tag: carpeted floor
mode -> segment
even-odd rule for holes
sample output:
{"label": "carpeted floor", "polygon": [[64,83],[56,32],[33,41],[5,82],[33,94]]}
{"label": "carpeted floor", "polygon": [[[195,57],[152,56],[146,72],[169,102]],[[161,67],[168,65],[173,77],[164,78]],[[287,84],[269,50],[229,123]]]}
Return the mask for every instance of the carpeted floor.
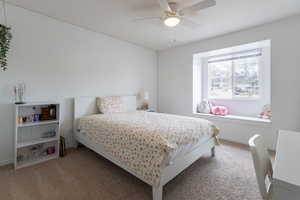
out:
{"label": "carpeted floor", "polygon": [[[0,167],[0,199],[3,200],[151,200],[151,187],[136,178],[95,153],[83,148],[76,150],[72,150],[65,158],[54,160],[41,164],[35,166],[14,171],[11,166]],[[261,200],[259,194],[250,153],[247,149],[238,145],[233,145],[228,143],[216,148],[216,158],[211,158],[209,154],[196,162],[164,187],[164,200]]]}

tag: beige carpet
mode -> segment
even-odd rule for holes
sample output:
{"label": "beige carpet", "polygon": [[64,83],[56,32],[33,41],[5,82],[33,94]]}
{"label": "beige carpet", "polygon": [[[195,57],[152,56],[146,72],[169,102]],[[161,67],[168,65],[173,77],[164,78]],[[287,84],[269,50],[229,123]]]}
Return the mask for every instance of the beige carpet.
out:
{"label": "beige carpet", "polygon": [[[151,187],[131,175],[98,155],[84,148],[80,148],[77,150],[72,150],[65,158],[54,160],[35,166],[19,170],[15,172],[11,166],[0,167],[0,199],[3,200],[151,200]],[[234,145],[227,144],[217,148],[215,158],[211,158],[209,154],[196,162],[164,187],[164,200],[261,200],[258,191],[252,162],[250,153],[244,148]]]}

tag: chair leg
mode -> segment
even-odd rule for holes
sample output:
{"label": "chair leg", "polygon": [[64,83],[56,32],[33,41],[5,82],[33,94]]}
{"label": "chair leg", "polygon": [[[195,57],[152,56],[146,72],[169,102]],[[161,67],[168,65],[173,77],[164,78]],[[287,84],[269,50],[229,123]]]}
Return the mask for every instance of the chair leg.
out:
{"label": "chair leg", "polygon": [[211,156],[214,157],[215,157],[215,148],[214,146],[211,150]]}
{"label": "chair leg", "polygon": [[152,186],[152,188],[153,200],[162,200],[163,192],[163,186],[159,185],[160,186]]}

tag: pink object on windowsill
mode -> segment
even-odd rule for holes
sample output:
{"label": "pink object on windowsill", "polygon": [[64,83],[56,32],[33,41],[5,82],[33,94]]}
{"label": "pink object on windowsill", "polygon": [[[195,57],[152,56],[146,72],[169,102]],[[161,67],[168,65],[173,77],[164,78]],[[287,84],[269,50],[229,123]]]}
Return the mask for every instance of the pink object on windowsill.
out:
{"label": "pink object on windowsill", "polygon": [[229,111],[227,107],[223,106],[212,106],[211,113],[215,115],[228,115]]}

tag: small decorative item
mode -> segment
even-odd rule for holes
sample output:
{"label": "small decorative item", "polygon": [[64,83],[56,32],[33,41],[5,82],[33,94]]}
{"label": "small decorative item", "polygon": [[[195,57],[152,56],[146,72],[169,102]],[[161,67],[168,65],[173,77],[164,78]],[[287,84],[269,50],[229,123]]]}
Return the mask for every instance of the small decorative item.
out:
{"label": "small decorative item", "polygon": [[272,114],[271,111],[271,106],[270,104],[266,104],[265,106],[264,104],[262,111],[259,116],[260,118],[265,119],[271,119]]}
{"label": "small decorative item", "polygon": [[23,122],[23,117],[19,116],[18,115],[17,120],[18,124],[22,124]]}
{"label": "small decorative item", "polygon": [[228,115],[229,111],[227,107],[223,106],[212,106],[212,114],[216,115],[220,115],[225,116],[223,115]]}
{"label": "small decorative item", "polygon": [[34,114],[33,117],[33,121],[36,122],[40,120],[40,115],[38,114]]}
{"label": "small decorative item", "polygon": [[140,98],[142,102],[141,110],[148,110],[149,108],[149,103],[148,105],[149,97],[149,92],[147,91],[142,91],[140,94]]}
{"label": "small decorative item", "polygon": [[45,108],[41,108],[41,121],[50,120],[51,119],[50,115],[50,111],[49,107],[43,107]]}
{"label": "small decorative item", "polygon": [[141,108],[143,110],[148,110],[149,109],[149,105],[146,103],[144,103]]}
{"label": "small decorative item", "polygon": [[25,97],[26,85],[24,83],[20,83],[16,85],[15,84],[14,88],[15,104],[24,104],[25,102]]}
{"label": "small decorative item", "polygon": [[27,122],[33,122],[33,117],[34,116],[30,115],[25,118],[27,118]]}
{"label": "small decorative item", "polygon": [[208,100],[203,100],[197,107],[197,111],[200,113],[204,113],[209,114],[211,113],[211,109],[212,105]]}
{"label": "small decorative item", "polygon": [[55,120],[56,118],[56,106],[54,105],[48,105],[50,106],[41,108],[41,112],[40,119],[41,121],[50,120]]}
{"label": "small decorative item", "polygon": [[27,117],[22,117],[22,122],[25,123],[27,122]]}
{"label": "small decorative item", "polygon": [[10,44],[11,38],[12,40],[11,28],[7,26],[7,21],[6,8],[6,4],[5,0],[3,0],[3,12],[5,25],[1,24],[0,25],[0,66],[3,71],[6,71],[7,69],[7,55],[9,50]]}
{"label": "small decorative item", "polygon": [[50,138],[56,136],[56,132],[53,130],[54,131],[50,131],[43,133],[42,139],[43,138]]}
{"label": "small decorative item", "polygon": [[56,106],[54,105],[50,105],[49,108],[49,112],[50,118],[51,120],[55,120],[56,118]]}
{"label": "small decorative item", "polygon": [[42,145],[34,145],[36,146],[32,146],[30,149],[30,154],[31,154],[30,156],[32,160],[37,160],[40,154],[42,149]]}
{"label": "small decorative item", "polygon": [[47,152],[48,155],[54,154],[55,152],[55,146],[51,146],[53,147],[48,147]]}

